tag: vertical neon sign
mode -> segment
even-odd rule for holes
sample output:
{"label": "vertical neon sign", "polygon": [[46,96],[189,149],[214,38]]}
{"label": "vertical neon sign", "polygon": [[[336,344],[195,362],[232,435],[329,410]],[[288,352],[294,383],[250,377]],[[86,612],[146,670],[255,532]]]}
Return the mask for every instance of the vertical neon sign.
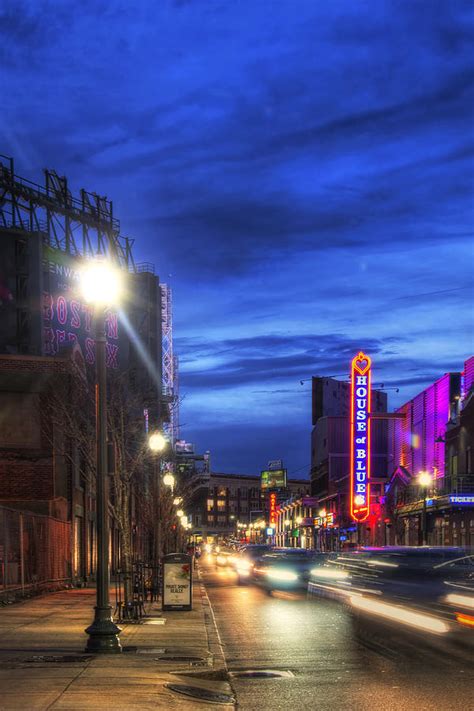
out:
{"label": "vertical neon sign", "polygon": [[350,515],[356,522],[361,522],[367,519],[369,515],[370,495],[370,455],[371,451],[370,432],[371,386],[371,359],[361,351],[351,362],[350,427]]}
{"label": "vertical neon sign", "polygon": [[270,502],[269,511],[269,524],[271,527],[275,527],[277,518],[276,514],[277,496],[275,492],[271,492],[269,496],[269,504]]}

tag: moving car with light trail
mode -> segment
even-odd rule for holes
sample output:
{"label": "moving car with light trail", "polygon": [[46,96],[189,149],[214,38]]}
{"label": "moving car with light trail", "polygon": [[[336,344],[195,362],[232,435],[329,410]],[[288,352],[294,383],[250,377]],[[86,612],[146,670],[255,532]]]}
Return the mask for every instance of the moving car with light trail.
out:
{"label": "moving car with light trail", "polygon": [[252,579],[256,560],[273,548],[267,544],[247,544],[240,549],[232,558],[231,563],[236,571],[238,584],[243,585],[248,584]]}
{"label": "moving car with light trail", "polygon": [[474,554],[460,548],[438,547],[388,547],[357,550],[351,553],[342,554],[311,571],[308,587],[308,594],[336,598],[343,601],[351,612],[357,634],[364,641],[387,648],[406,646],[416,650],[427,646],[437,649],[465,652],[466,647],[474,653]]}
{"label": "moving car with light trail", "polygon": [[274,590],[289,590],[306,589],[308,584],[310,570],[323,565],[329,554],[294,548],[276,548],[257,559],[253,571],[253,579],[270,593]]}
{"label": "moving car with light trail", "polygon": [[231,565],[234,553],[233,551],[221,549],[216,554],[215,562],[217,567],[226,567]]}

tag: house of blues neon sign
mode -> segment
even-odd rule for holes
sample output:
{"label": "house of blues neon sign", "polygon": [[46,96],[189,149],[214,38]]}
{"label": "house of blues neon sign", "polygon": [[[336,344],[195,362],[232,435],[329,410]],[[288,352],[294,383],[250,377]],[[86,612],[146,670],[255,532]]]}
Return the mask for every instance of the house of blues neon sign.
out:
{"label": "house of blues neon sign", "polygon": [[358,355],[353,358],[351,365],[350,422],[350,515],[355,521],[360,522],[366,520],[369,515],[370,495],[370,455],[371,451],[370,432],[371,384],[371,359],[361,351]]}

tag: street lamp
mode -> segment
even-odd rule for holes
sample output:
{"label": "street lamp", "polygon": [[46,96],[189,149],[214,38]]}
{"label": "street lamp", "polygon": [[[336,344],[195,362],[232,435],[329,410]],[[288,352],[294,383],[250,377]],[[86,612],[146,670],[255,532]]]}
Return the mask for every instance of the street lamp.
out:
{"label": "street lamp", "polygon": [[182,518],[184,515],[184,511],[182,509],[178,509],[176,513],[176,515],[179,517],[177,518]]}
{"label": "street lamp", "polygon": [[167,440],[161,432],[156,432],[151,434],[148,441],[149,447],[154,454],[158,454],[162,452],[165,448],[167,444]]}
{"label": "street lamp", "polygon": [[420,486],[424,489],[423,496],[423,502],[422,525],[422,545],[427,545],[427,504],[426,500],[428,488],[432,485],[432,477],[430,473],[426,471],[420,471],[418,477],[418,482]]}
{"label": "street lamp", "polygon": [[106,381],[106,343],[105,326],[106,308],[118,302],[121,290],[121,280],[117,269],[113,268],[111,264],[105,261],[93,261],[81,272],[81,290],[86,301],[94,305],[96,354],[96,513],[97,539],[96,594],[95,616],[92,623],[85,631],[89,635],[85,651],[99,653],[118,653],[122,651],[118,635],[121,630],[113,621],[109,599],[110,571],[109,566],[109,533],[108,506],[106,485],[107,475],[107,404]]}
{"label": "street lamp", "polygon": [[154,477],[153,481],[154,501],[154,513],[153,540],[153,565],[158,569],[160,564],[161,554],[161,530],[160,479],[161,461],[160,456],[164,451],[168,445],[168,441],[161,431],[151,433],[148,439],[148,446],[153,455],[154,463]]}
{"label": "street lamp", "polygon": [[164,485],[169,487],[173,490],[175,483],[175,478],[172,473],[168,473],[164,475],[163,480]]}

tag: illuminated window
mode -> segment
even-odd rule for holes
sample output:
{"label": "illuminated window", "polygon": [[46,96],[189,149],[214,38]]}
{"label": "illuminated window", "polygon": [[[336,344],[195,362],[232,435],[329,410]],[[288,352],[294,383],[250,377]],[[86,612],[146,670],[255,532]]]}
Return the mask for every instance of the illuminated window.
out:
{"label": "illuminated window", "polygon": [[214,507],[214,500],[212,499],[208,499],[207,502],[207,509],[208,511],[212,511]]}
{"label": "illuminated window", "polygon": [[207,519],[208,523],[213,523],[214,521],[214,516],[208,514]]}
{"label": "illuminated window", "polygon": [[226,488],[224,487],[220,487],[218,490],[218,496],[222,496],[225,497],[227,493]]}
{"label": "illuminated window", "polygon": [[217,502],[217,505],[218,511],[224,511],[226,508],[226,501],[221,499],[220,498]]}

